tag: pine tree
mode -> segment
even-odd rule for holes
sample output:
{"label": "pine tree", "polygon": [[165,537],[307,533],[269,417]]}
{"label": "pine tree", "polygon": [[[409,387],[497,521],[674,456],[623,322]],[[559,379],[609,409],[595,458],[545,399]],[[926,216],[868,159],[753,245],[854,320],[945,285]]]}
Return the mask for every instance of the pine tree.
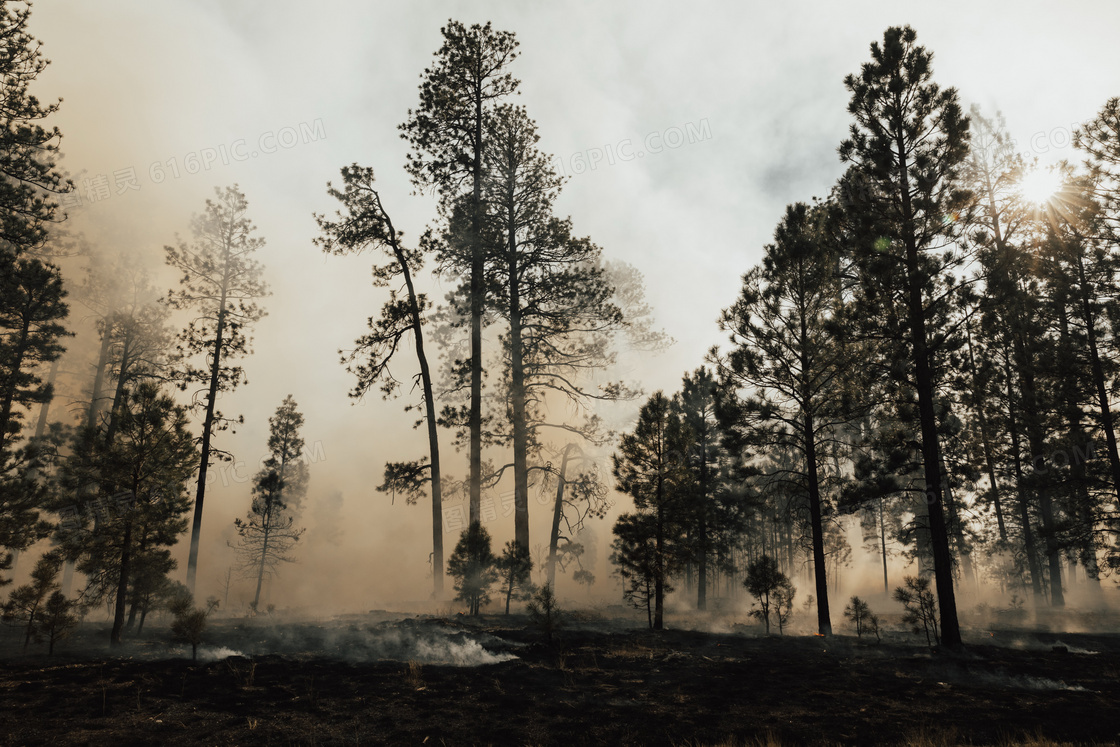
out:
{"label": "pine tree", "polygon": [[502,554],[496,559],[495,564],[497,570],[500,575],[502,593],[505,597],[505,614],[509,614],[511,601],[515,596],[519,599],[527,598],[532,591],[531,576],[532,562],[528,549],[512,541],[504,546]]}
{"label": "pine tree", "polygon": [[31,3],[13,3],[0,2],[0,82],[3,92],[3,105],[0,109],[0,151],[3,155],[3,168],[0,172],[0,244],[17,254],[40,251],[48,238],[51,225],[59,219],[57,204],[52,197],[73,190],[73,184],[59,172],[55,164],[62,135],[57,127],[44,128],[43,122],[58,111],[61,101],[44,105],[29,89],[50,62],[42,56],[41,43],[28,32],[28,24],[31,14]]}
{"label": "pine tree", "polygon": [[960,187],[959,172],[968,148],[968,119],[962,115],[955,89],[942,89],[932,81],[931,54],[916,44],[916,34],[910,27],[887,29],[882,44],[871,44],[872,61],[864,64],[860,75],[849,75],[844,82],[852,95],[848,111],[856,118],[839,152],[843,161],[852,163],[876,190],[860,205],[869,220],[864,266],[871,272],[882,272],[887,264],[902,283],[903,305],[909,336],[907,342],[917,398],[930,533],[944,640],[950,646],[960,645],[950,548],[942,495],[944,478],[936,412],[934,371],[929,327],[936,269],[931,266],[930,253],[936,253],[958,230],[952,218],[964,207],[969,195]]}
{"label": "pine tree", "polygon": [[756,598],[759,608],[751,613],[764,622],[766,633],[770,632],[770,613],[775,611],[781,632],[794,595],[793,587],[787,576],[782,572],[776,560],[768,555],[762,555],[747,567],[743,583],[748,592]]}
{"label": "pine tree", "polygon": [[373,274],[375,284],[384,286],[399,279],[404,285],[406,293],[401,299],[393,289],[378,321],[370,320],[370,332],[358,339],[357,348],[343,359],[359,380],[350,396],[359,399],[378,383],[387,398],[398,391],[399,383],[392,375],[389,366],[403,339],[411,333],[419,369],[418,378],[422,394],[429,449],[429,461],[387,464],[381,490],[404,492],[410,504],[417,501],[424,485],[429,485],[432,499],[433,553],[433,594],[439,596],[443,591],[442,482],[435,401],[431,373],[424,345],[423,315],[428,305],[425,295],[416,291],[413,277],[422,267],[423,254],[404,247],[374,185],[374,170],[354,165],[342,169],[343,187],[341,191],[328,186],[328,193],[343,203],[345,213],[339,211],[333,220],[316,216],[322,235],[314,241],[326,252],[337,254],[361,252],[366,249],[380,249],[392,259],[389,263],[375,266]]}
{"label": "pine tree", "polygon": [[0,247],[0,459],[4,459],[12,444],[21,432],[22,408],[48,401],[52,395],[52,388],[43,382],[39,372],[41,365],[58,359],[64,350],[61,340],[70,334],[61,323],[70,312],[64,300],[67,294],[58,268],[33,257],[19,256],[8,247]]}
{"label": "pine tree", "polygon": [[[657,530],[655,516],[651,514],[635,513],[626,513],[619,516],[612,528],[615,539],[612,543],[611,561],[623,583],[623,594],[634,606],[647,612],[647,622],[650,629],[654,629],[653,611],[657,595],[655,584],[660,572],[657,544]],[[660,590],[663,595],[672,591],[672,584],[662,579]]]}
{"label": "pine tree", "polygon": [[[43,364],[56,364],[63,351],[62,340],[70,334],[62,324],[69,312],[59,268],[34,257],[17,255],[10,247],[0,245],[0,572],[12,567],[14,553],[25,549],[48,533],[38,511],[49,498],[47,487],[37,473],[42,453],[41,445],[33,443],[15,446],[23,431],[23,418],[28,407],[48,404],[53,396],[53,383],[42,379]],[[0,7],[0,19],[6,11]],[[0,576],[0,585],[7,583]]]}
{"label": "pine tree", "polygon": [[236,519],[235,524],[239,537],[236,548],[241,561],[240,569],[256,580],[256,590],[250,606],[255,612],[258,608],[264,578],[275,574],[280,563],[294,562],[291,551],[305,530],[294,525],[307,482],[306,467],[301,459],[304,443],[300,430],[304,421],[292,396],[288,395],[270,420],[269,455],[254,479],[252,502],[246,520]]}
{"label": "pine tree", "polygon": [[[201,451],[187,571],[187,587],[193,591],[196,575],[207,473],[213,454],[212,437],[214,432],[226,429],[236,421],[223,416],[216,406],[219,393],[231,391],[244,381],[244,370],[230,361],[251,352],[250,326],[265,315],[257,301],[269,293],[262,279],[262,267],[253,255],[265,245],[263,239],[254,235],[255,228],[247,216],[248,204],[243,193],[234,186],[215,190],[215,199],[206,201],[205,212],[192,220],[193,243],[165,247],[167,265],[181,273],[180,288],[169,293],[168,302],[172,309],[195,311],[198,315],[179,335],[175,360],[180,388],[184,390],[200,387],[199,391],[192,391],[193,399],[203,411]],[[193,363],[200,355],[204,359],[201,366]]]}
{"label": "pine tree", "polygon": [[836,247],[828,239],[830,206],[810,207],[801,203],[788,207],[761,264],[744,276],[741,294],[735,305],[723,313],[720,327],[730,332],[734,347],[725,358],[717,358],[729,398],[724,415],[734,428],[747,429],[747,438],[762,447],[792,448],[797,456],[796,467],[779,478],[791,482],[807,496],[819,633],[831,635],[825,556],[825,523],[829,507],[824,470],[829,448],[835,449],[842,429],[857,416],[849,386],[861,348],[844,340],[837,328],[841,290]]}
{"label": "pine tree", "polygon": [[55,553],[48,553],[40,558],[32,572],[30,582],[13,590],[2,609],[4,622],[22,624],[24,628],[24,649],[26,650],[41,623],[41,617],[48,598],[60,588],[57,581],[62,559]]}
{"label": "pine tree", "polygon": [[[486,214],[487,257],[493,268],[497,312],[509,324],[505,337],[507,399],[505,417],[491,418],[496,427],[491,440],[512,445],[515,510],[515,540],[525,548],[529,547],[528,497],[530,462],[540,450],[540,430],[559,426],[591,443],[597,439],[597,420],[585,410],[595,400],[613,400],[631,395],[620,385],[593,386],[588,383],[591,373],[610,366],[614,359],[609,346],[610,335],[623,329],[623,314],[613,301],[614,290],[600,264],[600,249],[588,240],[572,237],[570,221],[556,219],[551,210],[563,182],[549,165],[549,158],[537,149],[537,127],[521,107],[497,106],[487,121],[488,138],[484,156],[485,176],[483,190]],[[561,397],[584,410],[584,421],[576,426],[548,421],[546,397]]]}
{"label": "pine tree", "polygon": [[498,578],[495,566],[496,560],[491,548],[491,536],[479,522],[473,522],[462,534],[448,561],[448,574],[454,578],[454,587],[457,593],[457,599],[466,603],[469,615],[478,615],[482,606],[489,603],[491,596],[491,588]]}
{"label": "pine tree", "polygon": [[418,189],[435,189],[441,197],[441,209],[449,219],[458,210],[462,215],[464,249],[457,269],[466,276],[469,289],[467,295],[471,332],[469,367],[469,518],[472,523],[480,520],[482,465],[482,318],[486,308],[484,227],[482,191],[486,117],[493,104],[514,93],[519,82],[504,70],[516,56],[517,41],[512,33],[493,30],[490,24],[466,26],[453,20],[440,30],[444,38],[433,65],[423,73],[418,109],[409,111],[409,119],[400,126],[401,135],[411,146],[406,167]]}
{"label": "pine tree", "polygon": [[97,438],[89,451],[77,451],[67,468],[69,485],[84,487],[84,511],[77,526],[60,526],[55,534],[67,558],[77,559],[77,569],[86,575],[88,582],[84,596],[89,605],[111,597],[114,611],[111,644],[119,645],[124,628],[126,609],[135,570],[161,550],[175,545],[188,524],[185,515],[191,508],[186,488],[197,463],[198,451],[188,430],[186,410],[161,391],[154,382],[143,382],[127,394],[112,443]]}
{"label": "pine tree", "polygon": [[48,644],[48,655],[53,655],[55,644],[69,636],[73,628],[77,626],[79,619],[74,612],[75,604],[64,596],[61,591],[56,590],[51,594],[43,608],[36,623],[35,635],[38,640],[46,640]]}
{"label": "pine tree", "polygon": [[[669,589],[669,579],[684,554],[681,547],[687,495],[692,488],[688,460],[691,435],[682,424],[669,399],[658,391],[642,406],[633,432],[623,435],[613,461],[613,471],[620,491],[632,497],[637,516],[649,517],[643,521],[632,520],[633,514],[622,514],[616,524],[616,536],[619,528],[641,528],[650,531],[652,544],[653,628],[659,630],[663,628],[664,599]],[[627,542],[634,547],[644,544],[645,539],[627,537]]]}

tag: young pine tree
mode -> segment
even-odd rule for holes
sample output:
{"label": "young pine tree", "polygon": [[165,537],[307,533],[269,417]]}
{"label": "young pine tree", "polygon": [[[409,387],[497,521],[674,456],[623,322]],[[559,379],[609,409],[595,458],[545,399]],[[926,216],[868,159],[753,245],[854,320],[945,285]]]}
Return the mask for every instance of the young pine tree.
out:
{"label": "young pine tree", "polygon": [[304,444],[300,431],[304,420],[292,396],[288,395],[270,419],[269,456],[254,479],[253,497],[247,518],[234,520],[239,536],[236,547],[240,560],[240,569],[256,581],[254,598],[250,605],[253,610],[257,610],[264,578],[275,574],[280,563],[295,562],[290,552],[305,530],[294,526],[307,486],[306,465],[301,460]]}
{"label": "young pine tree", "polygon": [[532,569],[532,561],[528,550],[515,542],[511,541],[506,543],[502,553],[495,562],[496,569],[500,575],[501,589],[505,597],[505,614],[509,614],[512,598],[525,599],[532,593],[531,573]]}
{"label": "young pine tree", "polygon": [[448,561],[448,574],[454,578],[454,587],[457,593],[457,599],[466,603],[468,608],[468,614],[478,615],[482,606],[490,602],[492,585],[498,580],[495,557],[492,551],[490,533],[478,522],[473,522],[462,535]]}
{"label": "young pine tree", "polygon": [[89,486],[81,526],[59,528],[56,534],[67,558],[77,558],[77,569],[88,577],[87,595],[91,602],[113,597],[114,605],[111,644],[120,644],[135,566],[176,544],[188,525],[185,516],[191,507],[186,488],[197,464],[198,453],[193,435],[188,431],[186,410],[161,391],[155,382],[144,382],[128,393],[112,443],[97,438],[89,452],[78,452],[67,467],[67,478],[71,485]]}
{"label": "young pine tree", "polygon": [[[626,549],[643,547],[648,541],[652,546],[652,556],[649,570],[653,588],[653,629],[663,629],[664,598],[669,589],[669,579],[683,554],[682,549],[687,500],[691,486],[692,476],[688,468],[687,454],[690,450],[691,436],[674,409],[670,400],[658,391],[643,405],[633,432],[622,436],[618,451],[613,457],[614,471],[620,491],[631,496],[635,507],[635,514],[623,514],[616,523],[615,534],[625,541]],[[649,538],[634,537],[634,529],[649,532]],[[619,528],[625,529],[625,536],[619,534]],[[644,520],[632,519],[636,514]]]}

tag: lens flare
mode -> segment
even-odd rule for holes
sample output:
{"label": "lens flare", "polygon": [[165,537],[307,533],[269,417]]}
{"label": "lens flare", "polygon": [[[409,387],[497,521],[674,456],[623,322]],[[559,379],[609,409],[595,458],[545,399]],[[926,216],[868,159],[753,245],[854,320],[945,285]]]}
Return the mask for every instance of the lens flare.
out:
{"label": "lens flare", "polygon": [[1036,169],[1025,174],[1019,182],[1019,193],[1025,201],[1037,205],[1041,205],[1052,199],[1062,186],[1062,177],[1059,171],[1053,170]]}

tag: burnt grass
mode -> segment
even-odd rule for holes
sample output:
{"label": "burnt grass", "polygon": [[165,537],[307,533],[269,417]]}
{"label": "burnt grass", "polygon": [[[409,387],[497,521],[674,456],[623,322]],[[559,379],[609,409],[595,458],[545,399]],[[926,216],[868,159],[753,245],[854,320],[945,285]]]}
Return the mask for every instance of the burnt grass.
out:
{"label": "burnt grass", "polygon": [[[105,629],[88,623],[53,656],[21,653],[17,631],[5,630],[0,652],[0,741],[4,744],[507,744],[560,745],[597,744],[746,744],[769,740],[785,744],[894,744],[926,734],[949,743],[988,744],[1041,738],[1074,743],[1115,743],[1120,737],[1120,636],[1109,633],[1071,635],[988,628],[970,630],[963,651],[930,651],[921,640],[898,630],[881,643],[842,634],[826,640],[812,635],[761,636],[746,627],[727,634],[676,629],[656,633],[636,627],[633,620],[609,620],[589,615],[566,626],[551,645],[521,616],[391,618],[369,614],[319,622],[216,621],[208,641],[244,654],[196,663],[166,646],[166,630],[154,625],[143,640],[111,653],[104,647]],[[476,666],[424,663],[413,639],[480,643],[488,652],[517,658]]]}

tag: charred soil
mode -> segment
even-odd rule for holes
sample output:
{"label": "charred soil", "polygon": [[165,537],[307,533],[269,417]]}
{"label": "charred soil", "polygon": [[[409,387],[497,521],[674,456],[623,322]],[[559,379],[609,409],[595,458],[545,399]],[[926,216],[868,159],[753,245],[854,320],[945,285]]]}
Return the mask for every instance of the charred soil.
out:
{"label": "charred soil", "polygon": [[[125,651],[90,653],[83,639],[98,632],[89,625],[55,657],[11,655],[0,661],[0,741],[6,744],[695,744],[739,744],[767,738],[785,744],[896,744],[917,734],[936,734],[955,743],[987,744],[1041,737],[1073,743],[1115,743],[1120,733],[1120,637],[1109,634],[1060,635],[994,630],[975,635],[963,651],[935,651],[896,639],[877,643],[845,636],[824,639],[813,636],[762,637],[741,633],[629,630],[607,621],[570,624],[551,646],[522,617],[385,619],[354,615],[327,623],[219,622],[210,632],[211,648],[202,649],[199,662],[171,656],[157,627]],[[19,650],[9,636],[3,650]]]}

